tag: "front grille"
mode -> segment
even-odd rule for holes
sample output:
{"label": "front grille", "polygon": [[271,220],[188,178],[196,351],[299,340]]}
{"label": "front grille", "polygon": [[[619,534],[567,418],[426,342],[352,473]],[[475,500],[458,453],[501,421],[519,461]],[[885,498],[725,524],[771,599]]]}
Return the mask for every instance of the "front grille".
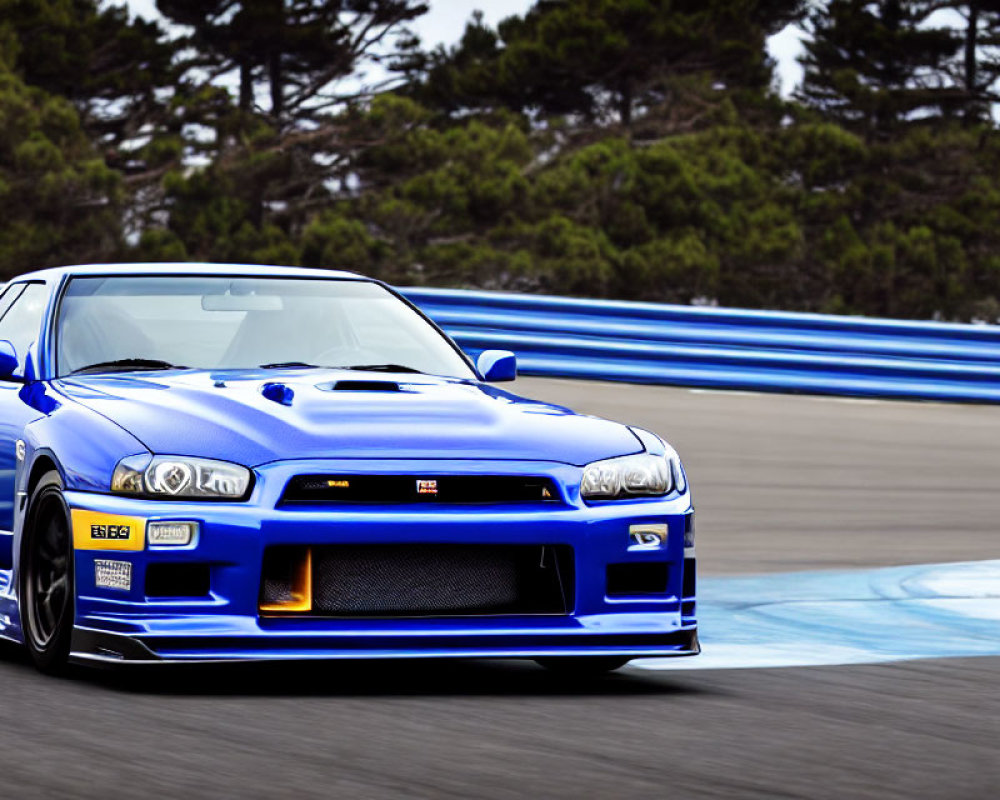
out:
{"label": "front grille", "polygon": [[573,553],[569,546],[429,544],[382,544],[374,545],[337,545],[308,548],[283,546],[269,548],[265,554],[260,603],[261,612],[270,615],[303,614],[332,617],[404,617],[543,614],[568,614],[573,608]]}
{"label": "front grille", "polygon": [[304,475],[294,477],[286,487],[281,501],[282,505],[333,505],[347,503],[371,503],[375,504],[404,503],[483,504],[494,503],[561,503],[554,480],[546,477],[486,475]]}

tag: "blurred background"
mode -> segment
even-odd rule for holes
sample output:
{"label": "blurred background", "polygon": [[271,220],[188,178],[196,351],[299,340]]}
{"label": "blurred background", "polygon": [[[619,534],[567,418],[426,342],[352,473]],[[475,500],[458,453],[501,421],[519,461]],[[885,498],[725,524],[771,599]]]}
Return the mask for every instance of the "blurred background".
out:
{"label": "blurred background", "polygon": [[398,284],[467,287],[702,304],[957,320],[995,320],[1000,313],[1000,145],[993,117],[1000,73],[1000,4],[941,0],[505,0],[486,3],[463,0],[130,0],[0,0],[0,275],[61,263],[189,259],[349,268]]}

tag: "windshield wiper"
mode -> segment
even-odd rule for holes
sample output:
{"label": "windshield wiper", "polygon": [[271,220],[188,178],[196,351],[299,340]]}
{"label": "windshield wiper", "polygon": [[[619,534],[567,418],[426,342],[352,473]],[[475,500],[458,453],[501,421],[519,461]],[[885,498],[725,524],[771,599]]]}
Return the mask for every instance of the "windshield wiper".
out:
{"label": "windshield wiper", "polygon": [[284,362],[278,362],[259,365],[259,369],[273,369],[296,368],[316,368],[317,365],[299,361],[288,361]]}
{"label": "windshield wiper", "polygon": [[179,366],[163,360],[140,358],[128,358],[95,363],[72,371],[70,374],[80,374],[89,372],[112,371],[153,370],[187,369],[187,367]]}
{"label": "windshield wiper", "polygon": [[410,373],[417,373],[422,374],[421,370],[403,365],[389,363],[389,364],[346,365],[335,367],[337,369],[364,371],[393,372]]}

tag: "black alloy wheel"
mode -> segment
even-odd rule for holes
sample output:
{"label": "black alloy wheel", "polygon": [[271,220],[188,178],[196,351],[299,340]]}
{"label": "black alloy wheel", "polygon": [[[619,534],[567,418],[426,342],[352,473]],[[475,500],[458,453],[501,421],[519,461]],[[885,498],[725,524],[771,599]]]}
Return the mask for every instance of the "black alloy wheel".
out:
{"label": "black alloy wheel", "polygon": [[68,511],[62,492],[62,484],[59,474],[53,471],[42,477],[31,497],[23,539],[20,567],[20,603],[24,640],[34,663],[42,672],[55,673],[63,671],[68,661],[75,609],[73,570],[73,547]]}

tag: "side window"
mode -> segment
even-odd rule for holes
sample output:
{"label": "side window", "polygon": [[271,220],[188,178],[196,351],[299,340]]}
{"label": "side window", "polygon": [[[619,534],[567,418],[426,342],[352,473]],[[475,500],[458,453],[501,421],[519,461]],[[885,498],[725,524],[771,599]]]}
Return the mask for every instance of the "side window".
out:
{"label": "side window", "polygon": [[[36,341],[40,333],[41,323],[48,295],[47,286],[39,283],[33,283],[25,286],[23,291],[10,306],[0,319],[0,340],[9,340],[12,344],[18,357],[19,365],[13,376],[23,378],[23,369],[26,355],[31,344]],[[7,298],[6,294],[0,301],[0,312]]]}

